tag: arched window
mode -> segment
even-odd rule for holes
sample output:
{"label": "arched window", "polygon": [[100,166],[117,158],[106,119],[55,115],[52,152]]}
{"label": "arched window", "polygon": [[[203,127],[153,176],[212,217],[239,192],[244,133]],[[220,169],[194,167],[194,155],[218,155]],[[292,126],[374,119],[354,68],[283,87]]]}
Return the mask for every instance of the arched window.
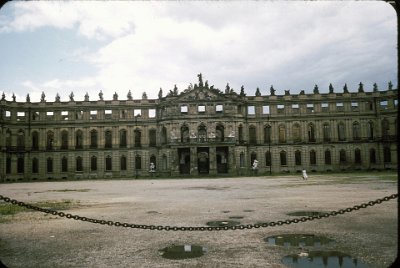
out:
{"label": "arched window", "polygon": [[324,123],[323,126],[323,139],[325,142],[329,142],[331,139],[331,135],[330,131],[331,132],[329,123]]}
{"label": "arched window", "polygon": [[162,168],[163,170],[167,170],[168,166],[167,157],[165,154],[162,156]]}
{"label": "arched window", "polygon": [[298,165],[302,165],[301,153],[302,152],[298,150],[296,151],[295,152],[295,165],[300,166]]}
{"label": "arched window", "polygon": [[387,119],[383,119],[385,120],[382,120],[382,138],[386,140],[389,139],[389,129],[390,131],[389,121]]}
{"label": "arched window", "polygon": [[112,169],[112,159],[110,155],[107,155],[105,161],[105,167],[106,171],[111,171]]}
{"label": "arched window", "polygon": [[32,132],[32,150],[34,151],[39,149],[39,135],[37,131],[33,131],[35,132]]}
{"label": "arched window", "polygon": [[61,161],[61,171],[63,172],[67,172],[68,170],[68,161],[67,157],[64,156]]}
{"label": "arched window", "polygon": [[61,133],[61,149],[65,150],[68,149],[68,131],[64,130]]}
{"label": "arched window", "polygon": [[245,157],[243,152],[240,153],[239,162],[241,163],[239,163],[241,168],[245,167]]}
{"label": "arched window", "polygon": [[32,161],[32,173],[36,174],[37,173],[39,172],[39,163],[37,158],[33,158]]}
{"label": "arched window", "polygon": [[279,129],[279,142],[281,143],[285,143],[286,141],[286,135],[285,131],[286,133],[285,127],[284,125],[280,125],[278,129]]}
{"label": "arched window", "polygon": [[184,124],[181,128],[181,142],[189,142],[190,138],[189,133],[189,128],[185,125]]}
{"label": "arched window", "polygon": [[240,143],[243,143],[244,142],[243,127],[242,125],[239,125],[238,130],[238,136],[239,136],[238,138]]}
{"label": "arched window", "polygon": [[151,155],[150,159],[150,163],[153,163],[156,170],[157,167],[156,155],[155,157],[155,155]]}
{"label": "arched window", "polygon": [[141,147],[141,133],[140,128],[139,130],[138,128],[134,130],[134,146],[137,147]]}
{"label": "arched window", "polygon": [[17,172],[20,173],[24,173],[24,158],[23,156],[19,156],[17,159]]}
{"label": "arched window", "polygon": [[296,124],[293,125],[293,129],[292,131],[293,141],[296,142],[301,142],[301,132],[300,125],[296,123]]}
{"label": "arched window", "polygon": [[90,133],[90,148],[97,148],[98,146],[98,133],[97,131],[93,129]]}
{"label": "arched window", "polygon": [[46,145],[47,143],[46,149],[48,150],[52,150],[54,145],[54,133],[52,131],[48,131],[47,134],[47,141]]}
{"label": "arched window", "polygon": [[360,140],[361,138],[361,131],[359,122],[354,122],[353,125],[353,140]]}
{"label": "arched window", "polygon": [[120,148],[126,148],[127,146],[127,131],[124,129],[123,128],[120,132]]}
{"label": "arched window", "polygon": [[271,159],[271,155],[270,151],[267,151],[265,154],[265,165],[267,166],[271,166],[271,161],[272,163]]}
{"label": "arched window", "polygon": [[47,173],[52,173],[53,171],[53,159],[49,157],[48,159],[47,157]]}
{"label": "arched window", "polygon": [[137,170],[141,170],[142,168],[141,160],[141,156],[140,155],[136,155],[135,158],[135,169]]}
{"label": "arched window", "polygon": [[257,143],[256,127],[252,125],[252,126],[249,127],[249,141],[250,145],[256,145]]}
{"label": "arched window", "polygon": [[271,141],[271,127],[270,125],[266,125],[264,128],[264,143],[270,143]]}
{"label": "arched window", "polygon": [[325,164],[330,165],[331,163],[331,154],[330,150],[326,150],[325,153]]}
{"label": "arched window", "polygon": [[76,133],[76,141],[75,145],[76,149],[83,149],[83,134],[81,130],[77,130]]}
{"label": "arched window", "polygon": [[150,129],[149,132],[149,146],[154,147],[156,146],[156,130],[154,129]]}
{"label": "arched window", "polygon": [[121,171],[126,171],[127,169],[127,161],[126,156],[122,155],[124,156],[121,156],[120,161],[120,167]]}
{"label": "arched window", "polygon": [[91,171],[96,171],[97,169],[97,158],[96,156],[92,156],[91,159],[91,163],[90,167]]}
{"label": "arched window", "polygon": [[376,150],[372,148],[371,150],[370,148],[370,163],[372,164],[376,164]]}
{"label": "arched window", "polygon": [[281,166],[286,166],[287,164],[287,158],[286,153],[285,151],[281,151],[280,154],[280,158]]}
{"label": "arched window", "polygon": [[340,149],[339,156],[339,162],[342,163],[346,163],[347,159],[346,158],[346,151],[342,149],[341,151]]}
{"label": "arched window", "polygon": [[391,151],[389,147],[384,147],[383,151],[384,155],[384,163],[391,163]]}
{"label": "arched window", "polygon": [[167,132],[166,127],[162,127],[161,134],[161,144],[163,144],[163,145],[167,143]]}
{"label": "arched window", "polygon": [[308,141],[310,142],[314,142],[316,141],[315,134],[315,127],[311,122],[308,126]]}
{"label": "arched window", "polygon": [[367,129],[368,133],[367,132],[368,138],[369,140],[373,140],[374,138],[374,123],[370,121],[369,123],[368,121],[367,127],[368,125]]}
{"label": "arched window", "polygon": [[25,138],[23,130],[19,130],[17,140],[17,148],[20,149],[24,149],[25,147]]}
{"label": "arched window", "polygon": [[83,171],[83,161],[81,156],[78,156],[76,159],[76,171],[80,172]]}
{"label": "arched window", "polygon": [[317,161],[316,160],[316,154],[315,150],[311,150],[309,154],[310,154],[310,165],[316,165]]}
{"label": "arched window", "polygon": [[354,160],[355,164],[361,164],[361,150],[358,148],[356,148],[355,151],[355,156]]}
{"label": "arched window", "polygon": [[216,141],[224,141],[224,126],[222,125],[217,125],[216,128]]}
{"label": "arched window", "polygon": [[6,134],[6,148],[11,148],[12,144],[12,134],[10,130],[11,129],[7,129]]}
{"label": "arched window", "polygon": [[338,137],[339,141],[345,141],[346,139],[345,130],[345,126],[343,122],[340,122],[337,127],[338,127]]}
{"label": "arched window", "polygon": [[105,148],[112,148],[112,134],[111,130],[106,130],[105,133]]}
{"label": "arched window", "polygon": [[252,152],[250,156],[250,166],[252,166],[254,162],[254,160],[257,160],[257,153],[256,152]]}

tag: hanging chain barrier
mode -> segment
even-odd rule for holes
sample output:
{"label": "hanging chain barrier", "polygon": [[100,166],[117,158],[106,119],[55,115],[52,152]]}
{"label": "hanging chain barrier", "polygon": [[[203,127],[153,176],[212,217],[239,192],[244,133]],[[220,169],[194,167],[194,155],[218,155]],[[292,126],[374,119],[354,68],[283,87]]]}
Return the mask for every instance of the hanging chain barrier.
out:
{"label": "hanging chain barrier", "polygon": [[42,208],[0,195],[0,200],[16,205],[30,209],[61,217],[104,225],[122,227],[141,229],[173,231],[209,231],[232,230],[240,230],[264,227],[268,227],[281,226],[287,224],[287,225],[295,223],[305,222],[320,219],[326,218],[355,211],[375,205],[393,199],[398,198],[398,194],[393,194],[388,196],[355,206],[347,208],[311,216],[297,218],[272,222],[267,222],[263,223],[242,225],[228,226],[190,227],[167,226],[157,225],[159,226],[151,225],[146,225],[123,223],[116,221],[111,221],[101,220],[74,215],[50,209]]}

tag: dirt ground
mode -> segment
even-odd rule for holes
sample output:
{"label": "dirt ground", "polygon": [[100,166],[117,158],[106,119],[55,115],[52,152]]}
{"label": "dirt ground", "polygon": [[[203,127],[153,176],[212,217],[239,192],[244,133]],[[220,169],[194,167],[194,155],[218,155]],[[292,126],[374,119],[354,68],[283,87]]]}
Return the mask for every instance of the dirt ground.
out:
{"label": "dirt ground", "polygon": [[[398,248],[398,200],[394,199],[375,206],[333,217],[301,223],[247,230],[240,230],[195,232],[142,230],[89,223],[30,211],[9,215],[0,215],[0,260],[9,267],[203,267],[285,267],[281,261],[284,256],[313,250],[312,248],[284,247],[267,244],[264,240],[268,236],[298,233],[324,235],[336,242],[321,249],[341,251],[372,267],[389,267],[396,257]],[[304,182],[299,175],[284,176],[232,178],[128,180],[107,180],[45,182],[0,184],[0,194],[11,198],[30,203],[67,200],[73,205],[64,212],[92,218],[147,225],[192,226],[205,226],[208,221],[228,220],[232,217],[244,217],[236,220],[243,224],[251,224],[296,218],[286,213],[305,210],[327,212],[354,206],[397,193],[397,173],[375,172],[377,173],[312,175]],[[202,257],[180,260],[163,259],[158,250],[174,245],[198,245],[208,248]]]}

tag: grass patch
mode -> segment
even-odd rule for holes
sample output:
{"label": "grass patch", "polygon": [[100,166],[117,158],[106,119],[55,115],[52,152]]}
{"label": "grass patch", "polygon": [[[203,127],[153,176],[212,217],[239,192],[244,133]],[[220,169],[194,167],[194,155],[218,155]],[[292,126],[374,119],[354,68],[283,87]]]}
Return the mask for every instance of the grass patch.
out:
{"label": "grass patch", "polygon": [[27,211],[27,209],[23,207],[16,205],[6,203],[2,203],[1,205],[0,203],[0,215],[12,215],[16,214],[20,212]]}

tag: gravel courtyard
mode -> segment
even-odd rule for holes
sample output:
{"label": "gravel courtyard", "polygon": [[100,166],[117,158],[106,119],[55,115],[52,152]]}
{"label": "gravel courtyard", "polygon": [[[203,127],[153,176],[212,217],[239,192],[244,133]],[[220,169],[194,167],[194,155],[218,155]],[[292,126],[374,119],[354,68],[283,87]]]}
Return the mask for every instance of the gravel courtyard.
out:
{"label": "gravel courtyard", "polygon": [[[285,247],[267,244],[264,239],[270,236],[284,234],[311,234],[327,236],[336,242],[321,249],[344,252],[372,267],[389,267],[397,256],[398,238],[398,199],[393,199],[374,206],[329,218],[287,225],[246,230],[208,231],[169,231],[143,230],[103,225],[79,221],[27,210],[11,215],[0,215],[0,260],[8,267],[240,267],[287,267],[281,262],[284,256],[314,250],[306,247]],[[377,172],[376,173],[311,175],[306,182],[298,175],[259,177],[189,179],[115,180],[69,181],[0,184],[0,195],[32,204],[43,204],[56,201],[67,203],[64,212],[97,219],[149,225],[190,226],[206,226],[207,222],[234,219],[242,224],[251,224],[297,218],[286,213],[301,211],[315,211],[328,212],[358,205],[397,193],[397,173]],[[208,250],[203,256],[191,259],[173,260],[163,258],[159,250],[172,245],[200,245]],[[1,200],[0,205],[6,205]]]}

